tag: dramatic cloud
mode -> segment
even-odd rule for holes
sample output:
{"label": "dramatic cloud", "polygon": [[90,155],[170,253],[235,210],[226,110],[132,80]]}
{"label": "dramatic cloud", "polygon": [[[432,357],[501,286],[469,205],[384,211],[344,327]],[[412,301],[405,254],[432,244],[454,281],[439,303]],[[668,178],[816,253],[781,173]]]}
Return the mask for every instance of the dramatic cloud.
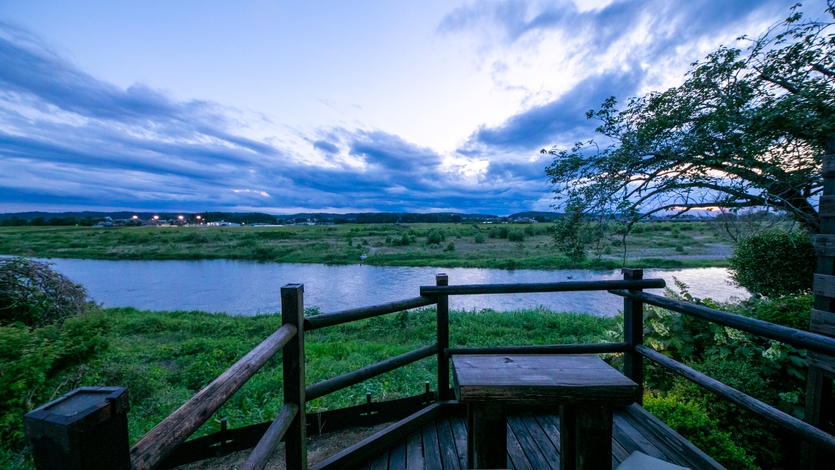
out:
{"label": "dramatic cloud", "polygon": [[[727,39],[743,33],[754,33],[788,13],[789,2],[774,0],[760,2],[701,0],[674,4],[660,0],[598,2],[599,8],[580,8],[572,2],[496,1],[477,1],[434,16],[425,29],[439,44],[433,54],[448,53],[449,71],[412,66],[410,52],[392,48],[373,60],[380,68],[403,69],[401,77],[406,86],[395,89],[363,89],[363,93],[383,96],[385,112],[375,117],[365,95],[343,95],[341,90],[320,90],[327,100],[328,118],[317,122],[314,109],[297,104],[293,112],[306,115],[307,125],[275,118],[269,110],[250,110],[170,92],[141,83],[120,86],[83,70],[42,38],[20,26],[0,23],[0,211],[86,209],[320,211],[455,211],[505,214],[525,210],[547,210],[551,198],[543,170],[550,161],[537,150],[593,137],[594,124],[584,114],[612,95],[622,99],[681,82],[688,64]],[[424,138],[404,124],[421,122],[459,127],[445,146]],[[450,107],[436,110],[412,99],[409,89],[444,96]],[[299,95],[318,95],[301,86],[286,88],[273,92],[289,107]],[[424,79],[421,73],[467,80],[467,85],[446,89]],[[426,113],[421,119],[391,122],[391,117],[412,113]],[[355,51],[371,51],[368,44],[345,43]],[[298,61],[317,61],[306,48]],[[418,90],[425,80],[434,89]],[[340,72],[321,68],[322,75]]]}

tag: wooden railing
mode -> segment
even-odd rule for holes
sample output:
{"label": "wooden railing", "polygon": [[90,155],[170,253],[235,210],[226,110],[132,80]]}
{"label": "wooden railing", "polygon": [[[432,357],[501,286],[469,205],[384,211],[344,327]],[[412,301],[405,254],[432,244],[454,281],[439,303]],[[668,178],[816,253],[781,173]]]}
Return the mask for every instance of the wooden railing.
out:
{"label": "wooden railing", "polygon": [[[437,401],[450,400],[449,359],[452,354],[577,354],[624,353],[624,374],[639,384],[643,384],[643,358],[648,359],[777,425],[795,434],[817,449],[835,454],[835,437],[813,426],[694,370],[643,345],[643,311],[645,303],[778,341],[831,358],[835,355],[835,338],[782,326],[644,292],[645,289],[666,287],[662,279],[644,279],[641,269],[623,269],[623,280],[587,281],[529,284],[450,285],[447,275],[438,274],[435,285],[420,287],[420,297],[368,307],[304,317],[303,285],[291,284],[281,288],[283,326],[140,439],[131,449],[131,468],[136,469],[153,469],[205,422],[281,348],[283,359],[284,405],[255,448],[243,468],[250,470],[264,468],[280,441],[284,438],[287,469],[307,469],[305,403],[419,360],[435,356],[438,370],[435,394]],[[607,291],[624,299],[623,310],[624,341],[615,343],[563,344],[477,348],[449,348],[449,296],[580,291]],[[304,340],[304,332],[436,304],[436,342],[406,353],[306,387]],[[436,408],[428,409],[424,414],[437,412]],[[391,440],[400,435],[392,431]]]}

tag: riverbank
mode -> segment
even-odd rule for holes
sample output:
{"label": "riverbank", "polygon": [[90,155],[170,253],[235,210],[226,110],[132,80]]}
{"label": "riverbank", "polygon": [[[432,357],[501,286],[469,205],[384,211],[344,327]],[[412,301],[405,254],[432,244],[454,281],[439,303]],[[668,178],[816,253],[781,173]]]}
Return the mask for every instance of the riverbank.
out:
{"label": "riverbank", "polygon": [[[54,326],[33,329],[11,326],[0,327],[0,450],[0,467],[31,468],[13,463],[23,446],[22,417],[25,412],[80,386],[126,386],[130,392],[129,434],[133,443],[281,325],[280,315],[246,317],[183,311],[167,312],[123,308],[103,310],[68,320],[61,329]],[[306,334],[307,382],[311,384],[435,342],[434,309],[428,308],[327,328]],[[619,328],[616,319],[538,310],[526,310],[511,313],[486,311],[477,314],[455,311],[450,313],[450,342],[452,346],[479,346],[601,342],[607,340],[607,331]],[[221,417],[227,417],[231,428],[273,420],[280,406],[282,393],[281,362],[279,353],[198,431],[194,437],[219,431]],[[312,412],[364,403],[366,391],[376,400],[386,400],[421,393],[427,380],[434,385],[436,373],[434,360],[423,360],[311,402],[308,406]]]}
{"label": "riverbank", "polygon": [[[378,266],[417,266],[513,269],[616,269],[624,263],[621,237],[604,237],[590,249],[586,260],[578,262],[562,256],[554,246],[551,224],[414,224],[410,225],[378,224],[364,225],[347,224],[331,226],[242,227],[136,227],[108,228],[71,227],[0,227],[0,254],[44,258],[66,258],[112,260],[181,260],[226,259],[281,263],[358,264],[362,255],[367,256],[363,263]],[[626,240],[627,264],[632,267],[663,268],[708,267],[726,267],[732,244],[720,228],[708,222],[650,222],[638,224]]]}

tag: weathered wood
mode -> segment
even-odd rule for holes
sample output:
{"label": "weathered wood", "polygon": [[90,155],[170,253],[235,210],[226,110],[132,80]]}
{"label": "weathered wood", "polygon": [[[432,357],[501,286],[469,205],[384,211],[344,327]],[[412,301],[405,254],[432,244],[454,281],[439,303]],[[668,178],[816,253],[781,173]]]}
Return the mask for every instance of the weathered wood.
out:
{"label": "weathered wood", "polygon": [[819,216],[822,218],[835,217],[835,195],[825,195],[820,197]]}
{"label": "weathered wood", "polygon": [[[558,468],[559,454],[556,448],[536,419],[529,413],[523,413],[518,419],[525,427],[531,438],[535,443],[545,461],[551,466],[556,465]],[[539,468],[550,468],[546,466],[536,467]]]}
{"label": "weathered wood", "polygon": [[469,468],[467,456],[468,452],[467,443],[467,427],[466,418],[459,416],[450,417],[450,421],[454,437],[455,445],[459,460],[459,467],[463,470]]}
{"label": "weathered wood", "polygon": [[492,469],[501,468],[506,464],[507,444],[507,427],[505,406],[500,402],[493,401],[468,404],[469,411],[472,415],[472,428],[468,430],[468,435],[472,441],[473,455],[473,461],[472,468],[479,469]]}
{"label": "weathered wood", "polygon": [[613,438],[625,448],[627,452],[631,453],[637,450],[653,457],[663,460],[667,460],[667,456],[646,436],[624,419],[623,415],[619,413],[613,416]]}
{"label": "weathered wood", "polygon": [[406,442],[402,442],[391,447],[389,451],[389,455],[388,470],[406,470]]}
{"label": "weathered wood", "polygon": [[559,445],[561,459],[560,464],[560,470],[572,470],[576,468],[577,464],[576,445],[576,407],[569,405],[562,405],[559,410],[559,427],[560,431],[559,438],[560,447]]}
{"label": "weathered wood", "polygon": [[282,322],[286,325],[292,325],[298,329],[298,333],[293,339],[285,345],[282,351],[283,367],[283,392],[285,404],[294,403],[298,405],[298,412],[291,422],[285,436],[286,469],[307,470],[307,446],[305,403],[306,403],[305,388],[306,380],[305,363],[304,328],[304,305],[303,298],[304,286],[300,284],[288,284],[281,288],[282,316]]}
{"label": "weathered wood", "polygon": [[[654,416],[641,406],[634,404],[624,408],[621,416],[642,434],[651,437],[656,445],[662,447],[662,451],[678,464],[684,464],[692,468],[706,469],[713,468],[720,470],[725,468],[704,452],[695,446],[667,425]],[[629,453],[621,454],[619,461],[623,461]]]}
{"label": "weathered wood", "polygon": [[420,286],[420,296],[441,295],[472,295],[495,294],[532,293],[586,291],[606,291],[616,289],[632,289],[665,288],[666,282],[662,279],[649,279],[637,281],[607,280],[595,281],[574,281],[551,283],[506,284],[463,285],[447,286]]}
{"label": "weathered wood", "polygon": [[823,274],[815,274],[813,282],[813,292],[815,295],[835,298],[835,276]]}
{"label": "weathered wood", "polygon": [[823,156],[822,161],[822,178],[835,178],[835,155],[829,154]]}
{"label": "weathered wood", "polygon": [[507,404],[530,405],[600,402],[604,401],[613,405],[633,403],[639,386],[594,355],[509,356],[501,355],[453,356],[453,365],[456,379],[455,388],[459,401],[468,402],[500,401]]}
{"label": "weathered wood", "polygon": [[645,346],[639,346],[635,349],[648,358],[672,371],[709,390],[721,397],[793,433],[824,450],[828,452],[835,452],[835,437],[826,433],[815,427],[728,386],[665,356]]}
{"label": "weathered wood", "polygon": [[409,417],[396,423],[352,446],[311,467],[311,470],[339,470],[350,467],[369,460],[373,456],[404,439],[410,437],[407,446],[407,468],[411,468],[417,458],[415,454],[415,443],[410,435],[416,431],[419,439],[420,435],[420,430],[423,426],[439,417],[442,410],[448,410],[452,405],[444,403],[436,403]]}
{"label": "weathered wood", "polygon": [[387,470],[388,466],[388,451],[383,451],[385,452],[380,453],[377,457],[372,460],[368,468],[370,470]]}
{"label": "weathered wood", "polygon": [[422,470],[424,467],[422,436],[420,430],[409,435],[407,441],[407,462],[406,467],[408,470],[417,469]]}
{"label": "weathered wood", "polygon": [[592,405],[576,406],[576,469],[581,470],[587,470],[602,469],[611,464],[612,454],[612,425],[613,419],[611,406],[605,405]]}
{"label": "weathered wood", "polygon": [[[437,370],[438,372],[437,385],[438,401],[449,400],[449,376],[450,372],[449,365],[449,360],[445,355],[445,349],[449,347],[449,307],[447,295],[437,295],[436,323],[437,335]],[[436,285],[441,287],[448,286],[448,275],[441,273],[436,276]]]}
{"label": "weathered wood", "polygon": [[544,355],[551,354],[586,354],[619,353],[628,351],[628,344],[624,342],[618,343],[599,343],[577,344],[560,344],[536,346],[518,346],[496,347],[472,348],[446,348],[445,355],[450,358],[453,355],[478,355],[497,354],[514,355],[519,354],[523,355],[530,354]]}
{"label": "weathered wood", "polygon": [[[832,411],[832,399],[833,383],[832,379],[826,376],[826,371],[820,367],[816,367],[810,364],[807,374],[807,400],[805,411],[804,421],[810,425],[819,428],[827,428]],[[823,460],[827,458],[813,446],[804,442],[801,454],[801,468],[808,469],[820,469],[827,468]]]}
{"label": "weathered wood", "polygon": [[288,403],[283,406],[277,416],[255,448],[246,462],[239,470],[260,470],[264,469],[293,420],[299,412],[299,406],[295,403]]}
{"label": "weathered wood", "polygon": [[807,352],[807,364],[811,367],[816,367],[823,370],[826,373],[830,374],[830,380],[834,374],[835,376],[835,358],[810,351],[811,352]]}
{"label": "weathered wood", "polygon": [[[624,298],[624,308],[623,312],[624,322],[624,342],[628,344],[629,349],[624,353],[624,375],[635,382],[639,386],[639,390],[636,396],[636,400],[639,404],[642,403],[643,367],[642,356],[634,351],[634,346],[643,344],[643,303],[638,300],[628,298]],[[625,281],[633,281],[643,279],[643,269],[631,269],[623,268],[622,273]]]}
{"label": "weathered wood", "polygon": [[812,308],[810,316],[810,331],[828,336],[835,336],[835,312],[829,312]]}
{"label": "weathered wood", "polygon": [[815,248],[817,256],[822,257],[835,257],[835,235],[831,234],[820,234],[815,237]]}
{"label": "weathered wood", "polygon": [[507,445],[505,455],[504,465],[498,463],[496,466],[484,467],[479,468],[513,468],[517,470],[535,470],[528,459],[526,454],[515,434],[509,426],[505,424],[504,428]]}
{"label": "weathered wood", "polygon": [[346,310],[330,313],[326,313],[305,318],[305,331],[310,331],[322,328],[374,317],[402,311],[434,304],[435,300],[429,297],[417,297],[415,298],[407,299],[373,306]]}
{"label": "weathered wood", "polygon": [[403,366],[434,355],[437,351],[437,346],[429,345],[409,352],[377,363],[318,383],[307,387],[305,396],[308,401],[316,399],[339,390],[364,381],[368,379],[396,369]]}
{"label": "weathered wood", "polygon": [[424,449],[424,462],[426,470],[442,470],[442,464],[440,456],[440,451],[435,423],[436,422],[431,422],[424,425],[422,429]]}
{"label": "weathered wood", "polygon": [[131,450],[131,465],[134,470],[145,470],[153,468],[204,423],[285,344],[297,335],[297,327],[290,325],[285,325],[271,335],[204,388],[177,410],[170,415],[134,444]]}
{"label": "weathered wood", "polygon": [[727,326],[788,344],[797,347],[835,356],[835,338],[783,326],[756,319],[712,309],[704,306],[692,304],[647,293],[633,293],[625,291],[612,291],[617,295],[639,299],[648,304],[658,306],[670,310],[690,315],[725,326]]}
{"label": "weathered wood", "polygon": [[461,470],[457,452],[455,446],[455,441],[451,425],[448,418],[442,418],[436,422],[436,427],[439,444],[439,449],[443,470]]}
{"label": "weathered wood", "polygon": [[548,460],[540,448],[536,439],[523,421],[521,416],[509,416],[507,419],[507,424],[513,432],[519,444],[532,467],[536,469],[546,469],[551,468]]}

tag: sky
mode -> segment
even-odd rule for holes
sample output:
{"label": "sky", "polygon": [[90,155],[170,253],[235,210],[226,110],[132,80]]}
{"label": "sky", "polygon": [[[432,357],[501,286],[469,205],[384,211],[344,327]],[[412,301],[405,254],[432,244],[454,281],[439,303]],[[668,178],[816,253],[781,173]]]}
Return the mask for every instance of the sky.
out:
{"label": "sky", "polygon": [[[596,123],[584,115],[611,95],[620,101],[681,84],[691,64],[723,45],[748,47],[735,39],[745,34],[755,36],[787,16],[796,0],[472,1],[314,1],[310,2],[182,0],[109,1],[0,0],[0,212],[96,210],[265,212],[279,214],[302,212],[451,212],[501,214],[551,210],[554,199],[544,171],[551,159],[539,150],[593,139]],[[824,13],[825,0],[805,3],[803,11],[813,18]]]}

